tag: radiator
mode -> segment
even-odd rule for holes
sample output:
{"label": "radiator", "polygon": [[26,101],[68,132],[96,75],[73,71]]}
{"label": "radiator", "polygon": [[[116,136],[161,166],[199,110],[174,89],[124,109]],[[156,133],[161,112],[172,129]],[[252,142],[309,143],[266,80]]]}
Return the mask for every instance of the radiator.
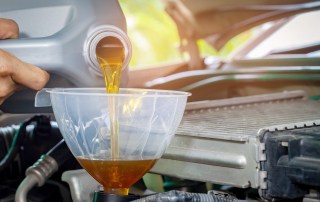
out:
{"label": "radiator", "polygon": [[182,121],[170,146],[164,155],[152,169],[151,172],[190,180],[207,182],[243,188],[257,188],[261,190],[267,189],[266,178],[268,173],[262,169],[263,162],[268,161],[265,150],[264,134],[269,131],[282,131],[305,128],[316,127],[320,127],[320,101],[308,100],[307,94],[302,91],[293,91],[280,93],[236,98],[230,99],[193,102],[187,104],[186,110]]}

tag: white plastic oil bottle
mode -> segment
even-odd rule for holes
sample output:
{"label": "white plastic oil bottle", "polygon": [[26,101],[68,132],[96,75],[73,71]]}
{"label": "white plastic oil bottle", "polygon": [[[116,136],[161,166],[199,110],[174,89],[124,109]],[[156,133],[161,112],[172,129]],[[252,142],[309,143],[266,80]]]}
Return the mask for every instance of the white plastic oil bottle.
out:
{"label": "white plastic oil bottle", "polygon": [[[125,52],[125,56],[123,65],[121,85],[124,86],[127,80],[128,64],[131,57],[131,45],[126,33],[126,20],[119,4],[117,0],[23,0],[0,0],[0,18],[7,18],[15,20],[18,23],[20,31],[20,38],[16,39],[0,40],[0,48],[16,56],[23,61],[36,65],[50,73],[50,80],[47,87],[105,87],[104,80],[96,55],[97,44],[107,37],[115,38],[120,41],[124,48]],[[0,107],[3,112],[18,113],[43,112],[50,109],[40,108],[34,108],[34,98],[35,92],[28,90],[23,90],[16,93],[3,103]]]}

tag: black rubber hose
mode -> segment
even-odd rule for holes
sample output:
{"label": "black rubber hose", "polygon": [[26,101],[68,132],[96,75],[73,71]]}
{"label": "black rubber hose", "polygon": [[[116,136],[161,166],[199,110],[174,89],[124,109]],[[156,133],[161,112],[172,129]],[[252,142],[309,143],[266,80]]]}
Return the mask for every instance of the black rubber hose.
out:
{"label": "black rubber hose", "polygon": [[21,124],[20,125],[19,129],[16,131],[12,142],[10,147],[7,153],[4,158],[0,161],[0,172],[7,168],[10,164],[19,151],[24,139],[27,133],[27,126],[31,124],[32,122],[43,123],[41,122],[46,122],[50,123],[49,119],[47,117],[43,116],[39,115],[41,116],[35,116],[33,117]]}
{"label": "black rubber hose", "polygon": [[[16,155],[18,151],[19,151],[17,147],[15,147],[11,146],[13,145],[12,143],[7,153],[0,162],[0,172],[4,170],[4,169],[8,167],[11,162]],[[13,141],[14,142],[16,142],[16,140],[14,141],[14,140],[16,137],[19,130],[19,127],[15,126],[10,126],[12,127],[4,127],[0,128],[0,136],[5,138],[6,137],[11,136],[9,137],[14,137]]]}

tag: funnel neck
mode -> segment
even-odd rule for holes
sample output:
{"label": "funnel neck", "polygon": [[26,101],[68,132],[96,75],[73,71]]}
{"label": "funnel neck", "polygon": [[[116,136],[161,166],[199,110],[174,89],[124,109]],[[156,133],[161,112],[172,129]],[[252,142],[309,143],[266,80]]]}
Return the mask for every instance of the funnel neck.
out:
{"label": "funnel neck", "polygon": [[95,192],[94,195],[93,202],[127,202],[131,201],[138,200],[140,197],[136,195],[127,195],[111,194],[103,192],[99,191],[101,192]]}

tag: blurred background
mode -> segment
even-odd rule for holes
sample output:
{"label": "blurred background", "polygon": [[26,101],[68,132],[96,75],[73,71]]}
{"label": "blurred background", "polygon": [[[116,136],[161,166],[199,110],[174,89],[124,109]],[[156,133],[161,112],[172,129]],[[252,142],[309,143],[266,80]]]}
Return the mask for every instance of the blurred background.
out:
{"label": "blurred background", "polygon": [[[142,0],[119,0],[127,21],[128,34],[132,44],[133,49],[133,53],[130,65],[130,69],[146,68],[150,68],[153,66],[161,64],[179,62],[188,60],[188,54],[184,54],[179,47],[180,45],[180,39],[176,25],[165,10],[165,4],[160,0],[150,0],[146,1]],[[219,52],[205,41],[206,40],[200,39],[197,41],[201,55],[204,57],[209,55],[212,56],[217,56],[220,58],[226,58],[237,48],[243,44],[255,35],[256,35],[260,28],[256,28],[244,32],[230,40]]]}

